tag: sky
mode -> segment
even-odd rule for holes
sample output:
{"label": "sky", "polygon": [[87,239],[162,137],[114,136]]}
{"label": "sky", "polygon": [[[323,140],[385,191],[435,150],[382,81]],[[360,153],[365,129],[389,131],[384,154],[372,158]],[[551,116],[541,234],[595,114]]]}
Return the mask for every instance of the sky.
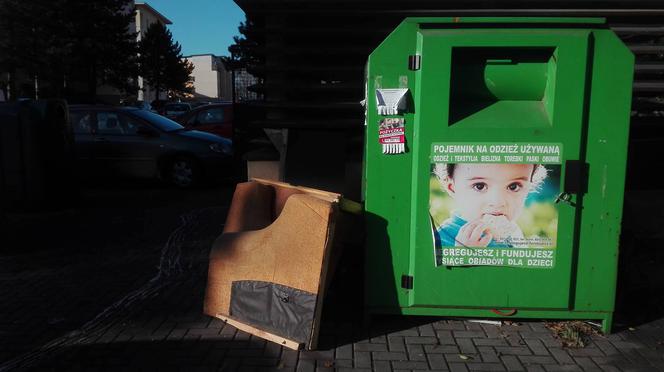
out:
{"label": "sky", "polygon": [[196,54],[214,54],[220,56],[229,56],[227,47],[233,43],[233,37],[239,34],[238,27],[245,19],[244,12],[231,0],[142,0],[174,23],[168,26],[173,35],[175,41],[179,42],[182,48],[182,54],[186,56]]}

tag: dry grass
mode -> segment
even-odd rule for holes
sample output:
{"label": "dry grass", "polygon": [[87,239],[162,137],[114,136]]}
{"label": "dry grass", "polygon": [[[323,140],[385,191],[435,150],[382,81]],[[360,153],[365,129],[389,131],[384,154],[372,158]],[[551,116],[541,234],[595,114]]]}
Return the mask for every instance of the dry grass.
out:
{"label": "dry grass", "polygon": [[549,322],[545,323],[546,327],[551,330],[562,343],[563,347],[574,348],[583,348],[590,343],[592,336],[599,334],[596,328],[582,321],[563,321],[559,322]]}

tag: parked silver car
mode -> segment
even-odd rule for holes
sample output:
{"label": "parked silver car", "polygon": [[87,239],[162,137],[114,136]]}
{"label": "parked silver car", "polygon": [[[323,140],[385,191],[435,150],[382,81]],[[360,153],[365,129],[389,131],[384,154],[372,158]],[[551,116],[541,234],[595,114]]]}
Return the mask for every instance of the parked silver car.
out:
{"label": "parked silver car", "polygon": [[233,148],[230,140],[209,133],[186,129],[178,123],[152,112],[131,107],[117,107],[86,105],[71,105],[69,114],[75,137],[75,146],[79,165],[86,174],[104,175],[108,174],[137,177],[159,177],[169,181],[179,187],[191,187],[206,177],[220,178],[228,176],[231,172]]}

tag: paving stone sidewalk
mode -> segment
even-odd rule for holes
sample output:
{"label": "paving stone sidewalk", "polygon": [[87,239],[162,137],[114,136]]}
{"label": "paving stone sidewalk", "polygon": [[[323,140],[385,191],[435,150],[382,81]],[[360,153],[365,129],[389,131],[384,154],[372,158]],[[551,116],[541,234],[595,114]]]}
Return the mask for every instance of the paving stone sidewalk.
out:
{"label": "paving stone sidewalk", "polygon": [[[30,328],[31,320],[43,317],[48,306],[16,306],[18,313],[4,313],[0,324],[21,324],[29,337],[19,337],[20,332],[6,333],[1,329],[0,371],[298,371],[574,371],[664,371],[664,319],[624,329],[608,336],[592,335],[586,348],[567,348],[539,321],[493,325],[453,319],[389,316],[376,317],[367,330],[359,321],[338,314],[352,314],[357,304],[349,303],[345,311],[338,311],[344,304],[330,304],[323,318],[319,351],[292,351],[243,332],[201,313],[207,270],[207,255],[211,241],[217,232],[218,223],[210,220],[224,214],[224,207],[186,212],[169,225],[177,227],[165,235],[162,250],[131,251],[131,255],[125,255],[127,272],[115,271],[109,274],[118,278],[130,278],[106,293],[103,287],[95,288],[103,302],[94,313],[90,308],[79,315],[74,329],[60,329],[46,322],[39,323],[42,329]],[[8,273],[0,271],[0,287],[10,284],[23,294],[18,298],[3,297],[3,301],[21,301],[25,304],[37,303],[46,295],[34,290],[36,285],[63,274],[60,270],[41,270],[17,280]],[[48,254],[44,252],[43,264],[60,265],[61,261],[48,259]],[[94,285],[95,272],[84,272],[93,283],[80,283],[87,288]],[[2,265],[9,265],[12,259],[5,257]],[[74,311],[78,305],[72,304],[69,310]]]}
{"label": "paving stone sidewalk", "polygon": [[607,336],[594,335],[588,346],[578,349],[564,348],[542,322],[528,322],[497,326],[458,320],[394,316],[377,318],[368,331],[353,322],[324,321],[321,333],[321,349],[314,351],[293,351],[238,330],[218,320],[201,314],[205,275],[199,272],[165,290],[142,304],[140,311],[130,310],[128,314],[118,314],[119,321],[108,320],[113,325],[93,337],[52,352],[45,352],[28,370],[86,370],[205,371],[438,371],[664,371],[664,348],[660,345],[664,335],[664,321],[660,320],[632,330],[626,330]]}

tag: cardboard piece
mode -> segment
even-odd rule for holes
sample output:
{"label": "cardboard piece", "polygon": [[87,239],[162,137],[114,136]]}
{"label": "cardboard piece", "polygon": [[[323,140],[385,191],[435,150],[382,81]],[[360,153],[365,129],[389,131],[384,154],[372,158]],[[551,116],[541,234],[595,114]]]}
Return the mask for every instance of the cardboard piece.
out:
{"label": "cardboard piece", "polygon": [[[256,281],[273,283],[309,293],[316,296],[315,313],[311,324],[296,325],[300,327],[310,327],[307,340],[290,340],[282,337],[285,333],[282,327],[295,325],[273,324],[245,324],[240,329],[272,341],[279,340],[280,344],[295,349],[305,347],[310,350],[316,348],[324,292],[328,283],[327,274],[332,264],[331,258],[335,223],[339,213],[340,195],[319,190],[293,186],[285,183],[262,180],[254,180],[237,186],[222,235],[214,242],[210,255],[208,278],[204,306],[204,313],[228,321],[231,325],[244,324],[229,312],[232,299],[231,288],[234,281]],[[269,318],[269,312],[270,304],[266,302],[265,309],[257,309],[258,314]]]}

